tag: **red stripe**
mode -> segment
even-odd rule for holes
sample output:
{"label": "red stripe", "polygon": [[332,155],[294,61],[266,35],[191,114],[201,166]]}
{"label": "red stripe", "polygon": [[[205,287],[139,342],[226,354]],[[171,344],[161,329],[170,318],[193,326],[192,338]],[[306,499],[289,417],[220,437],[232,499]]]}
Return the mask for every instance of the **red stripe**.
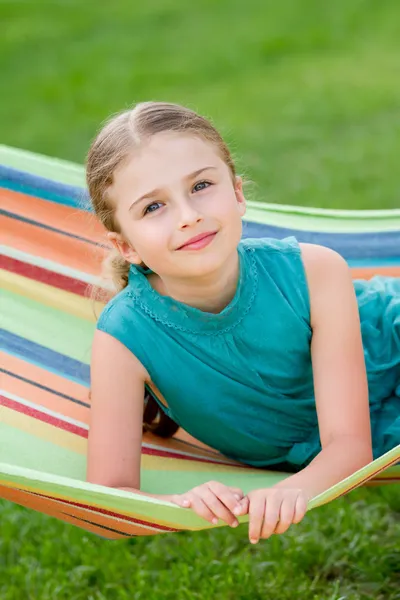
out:
{"label": "red stripe", "polygon": [[[61,502],[63,504],[69,505],[88,510],[97,513],[127,521],[136,524],[138,524],[149,527],[154,527],[160,530],[170,532],[177,532],[181,530],[169,527],[144,521],[142,520],[101,508],[63,499],[36,492],[29,491],[31,494],[47,499],[53,500],[57,502]],[[19,491],[25,491],[24,489]]]}
{"label": "red stripe", "polygon": [[1,268],[36,281],[47,284],[60,289],[77,294],[78,295],[88,297],[88,293],[91,286],[87,283],[71,277],[56,273],[44,268],[26,263],[16,259],[2,255],[0,255],[0,268]]}
{"label": "red stripe", "polygon": [[0,395],[0,404],[6,407],[33,418],[85,438],[88,438],[88,431],[78,426],[30,407]]}
{"label": "red stripe", "polygon": [[187,456],[176,452],[170,452],[163,450],[159,450],[142,447],[142,453],[146,455],[153,456],[157,456],[167,458],[174,458],[184,460],[200,462],[210,464],[239,468],[248,469],[252,467],[244,464],[232,464],[232,463],[213,460],[200,457]]}
{"label": "red stripe", "polygon": [[[6,407],[28,416],[79,436],[88,439],[88,430],[30,407],[0,395],[0,404]],[[226,463],[200,457],[194,457],[174,452],[143,447],[142,448],[142,454],[150,456],[157,456],[163,458],[173,458],[190,461],[195,461],[210,464],[218,464],[228,466],[234,466],[240,468],[250,468],[246,465],[233,465],[230,463]]]}

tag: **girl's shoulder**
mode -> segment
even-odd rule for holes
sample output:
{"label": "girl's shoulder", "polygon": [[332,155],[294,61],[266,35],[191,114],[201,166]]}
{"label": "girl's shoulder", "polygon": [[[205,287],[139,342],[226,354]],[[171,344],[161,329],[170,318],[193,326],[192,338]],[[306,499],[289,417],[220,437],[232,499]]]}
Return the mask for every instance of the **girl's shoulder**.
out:
{"label": "girl's shoulder", "polygon": [[284,253],[282,254],[291,253],[300,254],[300,247],[297,240],[294,236],[290,236],[283,239],[270,238],[266,237],[258,238],[245,238],[241,240],[240,244],[243,248],[254,251],[254,252],[259,254],[272,253]]}
{"label": "girl's shoulder", "polygon": [[102,310],[96,324],[97,328],[107,332],[109,328],[119,327],[122,319],[126,321],[128,315],[132,316],[133,312],[131,307],[132,301],[129,296],[129,291],[127,287],[119,292],[109,300]]}
{"label": "girl's shoulder", "polygon": [[253,256],[256,263],[268,269],[271,274],[274,272],[285,274],[289,271],[303,269],[301,247],[299,243],[295,237],[291,236],[283,239],[267,238],[249,238],[241,240],[240,244],[244,250]]}
{"label": "girl's shoulder", "polygon": [[252,238],[242,240],[243,248],[249,251],[254,258],[254,265],[259,283],[260,294],[271,304],[273,298],[276,303],[282,302],[292,308],[308,326],[310,321],[310,299],[308,283],[305,268],[302,257],[302,250],[301,246],[295,237],[291,236],[283,239],[267,238]]}

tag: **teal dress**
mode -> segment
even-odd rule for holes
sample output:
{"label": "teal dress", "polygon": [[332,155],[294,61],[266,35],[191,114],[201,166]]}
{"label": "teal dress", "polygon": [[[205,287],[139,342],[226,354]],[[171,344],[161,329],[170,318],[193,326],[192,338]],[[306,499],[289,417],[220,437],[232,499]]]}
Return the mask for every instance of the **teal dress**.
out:
{"label": "teal dress", "polygon": [[[119,340],[140,360],[168,405],[164,411],[193,436],[229,457],[253,466],[299,470],[308,464],[321,450],[314,393],[310,347],[311,338],[309,294],[300,249],[296,239],[243,239],[238,247],[240,269],[237,290],[231,302],[218,314],[208,313],[161,295],[152,288],[146,276],[151,271],[131,266],[128,286],[110,301],[101,314],[97,327]],[[376,277],[370,281],[354,281],[358,300],[369,385],[374,458],[400,444],[400,279]]]}

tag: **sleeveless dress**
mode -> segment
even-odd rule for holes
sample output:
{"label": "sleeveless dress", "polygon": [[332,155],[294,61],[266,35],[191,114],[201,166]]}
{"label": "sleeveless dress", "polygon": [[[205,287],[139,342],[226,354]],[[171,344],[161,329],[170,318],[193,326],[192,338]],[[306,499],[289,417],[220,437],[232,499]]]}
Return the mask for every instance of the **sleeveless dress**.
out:
{"label": "sleeveless dress", "polygon": [[[238,246],[239,276],[236,292],[231,302],[218,314],[208,313],[160,294],[152,288],[146,276],[152,271],[134,266],[130,269],[128,286],[109,302],[100,316],[97,327],[123,343],[143,364],[160,395],[153,394],[163,410],[191,435],[229,457],[253,466],[297,470],[304,468],[321,450],[314,393],[310,346],[311,338],[309,293],[299,245],[294,237],[281,240],[262,238],[241,240]],[[354,281],[359,308],[369,387],[374,459],[400,443],[400,278],[375,277],[371,281]]]}

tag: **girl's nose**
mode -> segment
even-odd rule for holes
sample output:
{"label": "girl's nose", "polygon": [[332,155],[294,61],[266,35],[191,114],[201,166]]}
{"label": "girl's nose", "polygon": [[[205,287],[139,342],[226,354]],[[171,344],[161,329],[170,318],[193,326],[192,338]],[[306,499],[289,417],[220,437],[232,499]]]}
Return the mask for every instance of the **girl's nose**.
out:
{"label": "girl's nose", "polygon": [[184,228],[188,226],[191,226],[203,220],[202,216],[196,208],[193,202],[186,200],[179,205],[178,212],[179,228]]}

